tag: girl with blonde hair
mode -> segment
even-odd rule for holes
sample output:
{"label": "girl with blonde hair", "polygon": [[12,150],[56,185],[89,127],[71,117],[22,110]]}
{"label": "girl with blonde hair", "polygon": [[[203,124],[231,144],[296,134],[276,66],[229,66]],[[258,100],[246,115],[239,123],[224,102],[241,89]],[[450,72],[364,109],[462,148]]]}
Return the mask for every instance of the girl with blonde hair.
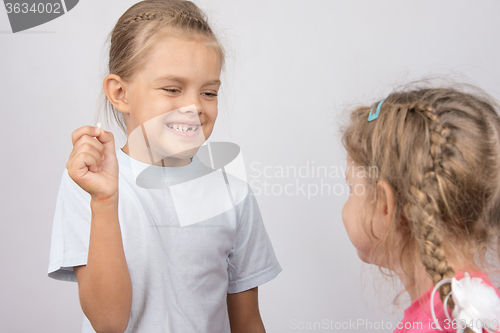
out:
{"label": "girl with blonde hair", "polygon": [[113,134],[98,127],[83,126],[72,133],[73,148],[61,181],[54,219],[48,275],[52,278],[78,282],[80,302],[84,315],[83,332],[178,333],[265,332],[258,308],[258,286],[274,278],[281,270],[264,227],[256,201],[247,184],[225,172],[223,167],[211,168],[202,162],[197,153],[201,146],[211,135],[217,115],[217,96],[221,84],[220,75],[224,60],[223,49],[199,8],[190,1],[174,0],[147,0],[135,4],[122,15],[112,31],[109,55],[109,74],[104,80],[103,86],[113,116],[127,133],[127,142],[123,148],[115,150]]}
{"label": "girl with blonde hair", "polygon": [[363,261],[392,271],[400,278],[413,302],[394,332],[427,332],[498,331],[500,320],[500,293],[490,280],[486,272],[492,251],[496,251],[500,230],[500,118],[498,114],[498,105],[482,92],[469,93],[453,88],[417,88],[394,92],[374,105],[358,107],[352,112],[349,123],[343,130],[343,144],[347,151],[348,163],[351,167],[345,176],[352,191],[342,211],[343,222],[352,243]]}

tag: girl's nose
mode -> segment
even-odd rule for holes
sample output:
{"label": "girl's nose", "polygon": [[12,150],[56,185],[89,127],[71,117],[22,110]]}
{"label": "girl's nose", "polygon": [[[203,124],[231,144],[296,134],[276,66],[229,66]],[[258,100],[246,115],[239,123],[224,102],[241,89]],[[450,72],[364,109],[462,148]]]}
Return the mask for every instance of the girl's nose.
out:
{"label": "girl's nose", "polygon": [[181,112],[188,113],[192,113],[198,115],[202,114],[203,112],[203,105],[201,101],[200,96],[197,94],[186,94],[184,99],[183,100],[185,107],[183,107]]}
{"label": "girl's nose", "polygon": [[178,109],[179,112],[185,114],[190,114],[195,115],[199,113],[200,108],[195,104],[192,104],[185,106]]}

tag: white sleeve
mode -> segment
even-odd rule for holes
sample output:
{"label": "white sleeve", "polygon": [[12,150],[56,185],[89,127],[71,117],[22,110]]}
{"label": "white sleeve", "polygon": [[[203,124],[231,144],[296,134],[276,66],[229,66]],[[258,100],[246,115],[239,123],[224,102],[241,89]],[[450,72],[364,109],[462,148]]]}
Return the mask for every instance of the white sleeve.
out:
{"label": "white sleeve", "polygon": [[69,281],[76,281],[73,269],[74,266],[85,265],[87,261],[91,219],[90,195],[76,184],[69,176],[66,169],[63,173],[57,198],[51,238],[51,243],[49,261],[48,276],[55,279]]}
{"label": "white sleeve", "polygon": [[278,262],[274,252],[269,238],[264,226],[258,205],[251,189],[248,186],[248,193],[245,199],[236,206],[236,210],[238,218],[238,227],[235,239],[227,260],[229,278],[228,293],[230,294],[242,292],[251,289],[267,282],[275,278],[282,270]]}

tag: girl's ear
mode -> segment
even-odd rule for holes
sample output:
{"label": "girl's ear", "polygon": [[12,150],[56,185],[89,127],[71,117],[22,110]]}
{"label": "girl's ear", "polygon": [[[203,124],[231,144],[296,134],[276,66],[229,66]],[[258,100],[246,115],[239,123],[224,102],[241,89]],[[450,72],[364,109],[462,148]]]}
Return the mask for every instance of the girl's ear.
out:
{"label": "girl's ear", "polygon": [[114,74],[108,74],[104,80],[103,84],[103,88],[106,95],[108,99],[117,110],[123,113],[129,113],[130,104],[127,101],[126,97],[129,92],[128,91],[129,86],[118,76]]}
{"label": "girl's ear", "polygon": [[387,230],[392,219],[394,213],[395,205],[394,193],[391,186],[384,180],[377,181],[377,201],[376,214],[381,221],[383,226]]}

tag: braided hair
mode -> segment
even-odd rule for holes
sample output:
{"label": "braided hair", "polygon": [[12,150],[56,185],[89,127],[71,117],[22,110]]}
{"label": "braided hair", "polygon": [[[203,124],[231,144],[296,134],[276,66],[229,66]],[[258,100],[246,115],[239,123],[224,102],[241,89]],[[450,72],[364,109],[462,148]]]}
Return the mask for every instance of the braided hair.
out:
{"label": "braided hair", "polygon": [[[487,249],[500,233],[500,118],[497,113],[498,105],[485,94],[476,89],[476,93],[463,92],[453,88],[431,88],[394,92],[385,99],[378,118],[372,122],[367,121],[372,106],[360,107],[351,112],[350,123],[343,129],[343,144],[352,160],[359,166],[370,167],[376,166],[378,170],[377,177],[368,180],[370,193],[376,194],[375,188],[377,180],[385,180],[394,191],[395,203],[395,212],[388,231],[377,245],[374,255],[385,257],[384,263],[393,263],[394,257],[399,256],[401,268],[411,278],[420,262],[435,285],[443,279],[454,277],[455,273],[449,264],[451,259],[461,267],[474,263],[478,253],[483,259]],[[451,284],[443,284],[439,290],[443,302],[451,290]],[[452,309],[454,305],[450,297],[448,304]]]}

